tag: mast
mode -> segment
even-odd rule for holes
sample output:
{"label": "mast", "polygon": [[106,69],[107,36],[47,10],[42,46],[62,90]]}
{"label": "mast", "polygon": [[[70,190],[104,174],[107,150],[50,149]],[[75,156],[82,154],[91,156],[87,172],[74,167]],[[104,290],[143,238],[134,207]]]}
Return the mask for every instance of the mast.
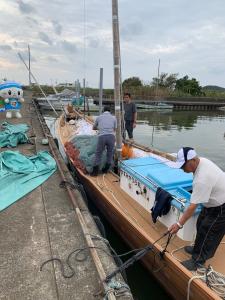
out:
{"label": "mast", "polygon": [[103,89],[103,68],[100,68],[100,76],[99,91],[99,116],[102,112],[102,105]]}
{"label": "mast", "polygon": [[30,47],[28,43],[28,65],[29,79],[29,86],[31,86],[31,60],[30,51]]}
{"label": "mast", "polygon": [[121,158],[122,145],[121,124],[121,112],[120,105],[121,101],[120,82],[121,75],[119,74],[121,73],[120,66],[120,47],[119,32],[119,28],[118,7],[118,0],[112,0],[112,20],[113,42],[113,47],[114,69],[114,91],[115,111],[115,115],[117,120],[116,141],[116,149],[117,159],[120,160]]}

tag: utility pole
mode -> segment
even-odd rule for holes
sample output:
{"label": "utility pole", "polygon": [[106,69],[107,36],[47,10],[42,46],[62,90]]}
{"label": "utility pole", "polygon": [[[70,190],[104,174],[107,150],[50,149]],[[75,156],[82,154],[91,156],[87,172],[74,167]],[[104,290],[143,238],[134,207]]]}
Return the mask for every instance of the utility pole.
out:
{"label": "utility pole", "polygon": [[100,76],[99,91],[99,116],[102,112],[102,105],[103,89],[103,68],[100,68]]}
{"label": "utility pole", "polygon": [[114,91],[115,111],[115,115],[117,120],[116,141],[116,150],[118,162],[121,159],[122,145],[121,122],[121,91],[120,87],[121,81],[120,58],[120,49],[119,28],[118,7],[118,0],[112,0],[112,18],[113,40],[113,48],[114,70]]}

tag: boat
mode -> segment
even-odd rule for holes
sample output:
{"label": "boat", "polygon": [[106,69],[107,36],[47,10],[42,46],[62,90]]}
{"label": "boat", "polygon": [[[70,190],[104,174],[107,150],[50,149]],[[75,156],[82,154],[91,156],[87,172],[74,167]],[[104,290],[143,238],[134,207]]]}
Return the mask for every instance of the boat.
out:
{"label": "boat", "polygon": [[[72,117],[73,122],[70,121],[71,114],[67,114],[66,118],[62,115],[56,122],[56,134],[60,146],[68,160],[71,168],[76,172],[76,176],[83,185],[89,197],[98,207],[115,229],[133,250],[151,244],[167,231],[168,226],[177,221],[189,203],[192,187],[192,175],[185,174],[182,170],[171,168],[171,161],[175,159],[172,155],[142,146],[136,143],[132,144],[132,152],[130,159],[121,161],[120,174],[111,173],[107,174],[102,174],[95,178],[90,176],[90,163],[94,154],[93,140],[97,140],[96,131],[92,129],[92,120],[88,117],[83,118],[82,114],[75,111]],[[194,275],[180,264],[180,260],[188,259],[188,255],[180,248],[191,243],[194,239],[196,222],[199,210],[184,226],[173,239],[162,259],[160,259],[160,254],[166,241],[165,237],[162,242],[155,245],[154,254],[150,252],[143,260],[144,264],[174,299],[186,299],[188,284]],[[151,208],[154,204],[155,194],[158,187],[162,187],[172,195],[172,208],[168,214],[159,218],[154,224],[151,217]],[[190,286],[189,299],[220,299],[220,297],[201,280],[194,280]],[[220,261],[225,249],[222,243],[215,256],[208,262],[218,273],[225,274],[225,261]],[[154,273],[155,269],[160,271]]]}
{"label": "boat", "polygon": [[[72,103],[76,108],[81,110],[82,112],[84,109],[84,97],[80,95],[77,95],[77,93],[68,89],[64,89],[61,93],[51,94],[46,97],[37,97],[35,100],[41,109],[48,110],[52,109],[51,105],[53,106],[55,110],[63,110],[65,106]],[[94,103],[94,99],[91,97],[86,97],[85,100],[85,111],[93,111],[95,112],[99,110],[99,107],[95,104]]]}
{"label": "boat", "polygon": [[[152,248],[142,259],[143,263],[173,298],[177,300],[187,299],[192,300],[200,300],[221,299],[219,289],[212,284],[210,274],[216,274],[213,270],[217,270],[216,277],[224,281],[225,267],[225,260],[220,258],[224,256],[224,242],[220,245],[214,257],[207,262],[214,268],[202,270],[201,276],[197,276],[185,268],[180,262],[190,257],[183,251],[183,247],[194,241],[196,222],[200,209],[191,217],[178,234],[168,238],[168,226],[176,222],[189,204],[192,190],[192,175],[184,173],[181,169],[172,169],[172,163],[175,159],[173,155],[140,145],[134,142],[126,142],[120,145],[120,136],[117,136],[117,146],[118,152],[122,150],[122,157],[119,163],[119,172],[111,172],[94,177],[90,176],[89,173],[93,165],[93,160],[97,138],[97,132],[92,129],[93,120],[89,117],[76,110],[66,110],[55,122],[55,133],[58,143],[63,155],[67,157],[70,166],[79,182],[83,185],[87,194],[127,244],[133,249],[142,249],[148,245]],[[172,196],[171,208],[168,213],[158,218],[157,221],[152,219],[151,211],[158,188],[162,188]],[[116,114],[120,114],[117,94],[119,90],[118,81],[115,85],[115,102]],[[117,0],[113,0],[113,27],[118,19],[118,14],[115,10],[118,6]],[[114,59],[114,66],[120,65],[115,59],[119,52],[116,48]],[[207,283],[199,278],[207,278]],[[120,78],[119,72],[114,78]],[[113,71],[118,72],[118,66]],[[115,40],[119,38],[114,36]]]}
{"label": "boat", "polygon": [[168,104],[164,102],[156,102],[152,104],[136,104],[137,108],[137,109],[150,110],[171,110],[173,109],[173,105],[172,104]]}

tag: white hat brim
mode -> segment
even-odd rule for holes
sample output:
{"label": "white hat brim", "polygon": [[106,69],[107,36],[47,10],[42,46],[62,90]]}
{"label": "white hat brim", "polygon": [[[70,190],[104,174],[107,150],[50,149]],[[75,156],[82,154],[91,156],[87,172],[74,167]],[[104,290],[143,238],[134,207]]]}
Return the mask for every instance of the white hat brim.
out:
{"label": "white hat brim", "polygon": [[180,161],[175,162],[171,161],[170,163],[170,167],[174,168],[179,169],[185,164],[185,161],[179,162]]}

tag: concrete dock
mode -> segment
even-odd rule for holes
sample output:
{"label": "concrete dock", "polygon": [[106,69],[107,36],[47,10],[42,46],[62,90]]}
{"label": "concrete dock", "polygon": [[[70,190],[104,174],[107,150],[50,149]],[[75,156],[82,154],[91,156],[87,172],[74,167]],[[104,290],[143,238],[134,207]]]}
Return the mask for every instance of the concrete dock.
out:
{"label": "concrete dock", "polygon": [[[43,262],[52,258],[58,258],[62,260],[65,267],[64,273],[69,276],[72,272],[66,265],[66,260],[69,254],[76,249],[90,246],[88,241],[98,247],[104,248],[109,254],[109,250],[103,241],[91,239],[90,234],[100,235],[91,215],[86,206],[85,202],[78,190],[73,190],[69,193],[68,188],[59,184],[64,180],[72,182],[72,177],[58,152],[57,157],[60,161],[61,170],[64,175],[64,179],[59,169],[43,184],[9,207],[0,212],[0,299],[14,299],[21,300],[30,299],[34,300],[67,299],[83,300],[94,299],[103,299],[108,287],[101,283],[104,276],[110,274],[116,267],[114,260],[102,251],[93,249],[85,251],[86,259],[79,261],[75,260],[75,256],[71,255],[71,264],[74,270],[74,276],[65,279],[58,261],[50,262],[43,266],[42,272],[40,268]],[[31,94],[25,92],[25,101],[22,107],[22,119],[13,118],[7,121],[12,124],[25,123],[31,126],[28,135],[32,144],[23,144],[9,150],[17,150],[26,155],[36,154],[40,150],[48,150],[52,155],[52,145],[42,145],[42,139],[46,137],[36,110],[31,99]],[[131,293],[122,287],[116,297],[113,289],[105,299],[132,299]],[[0,115],[0,122],[6,121],[5,114],[3,111]],[[125,284],[120,274],[116,279],[118,283]],[[75,198],[75,203],[71,202],[71,192]],[[0,151],[8,150],[8,148],[2,148]],[[54,151],[58,151],[55,145]],[[103,293],[99,293],[102,289]]]}

